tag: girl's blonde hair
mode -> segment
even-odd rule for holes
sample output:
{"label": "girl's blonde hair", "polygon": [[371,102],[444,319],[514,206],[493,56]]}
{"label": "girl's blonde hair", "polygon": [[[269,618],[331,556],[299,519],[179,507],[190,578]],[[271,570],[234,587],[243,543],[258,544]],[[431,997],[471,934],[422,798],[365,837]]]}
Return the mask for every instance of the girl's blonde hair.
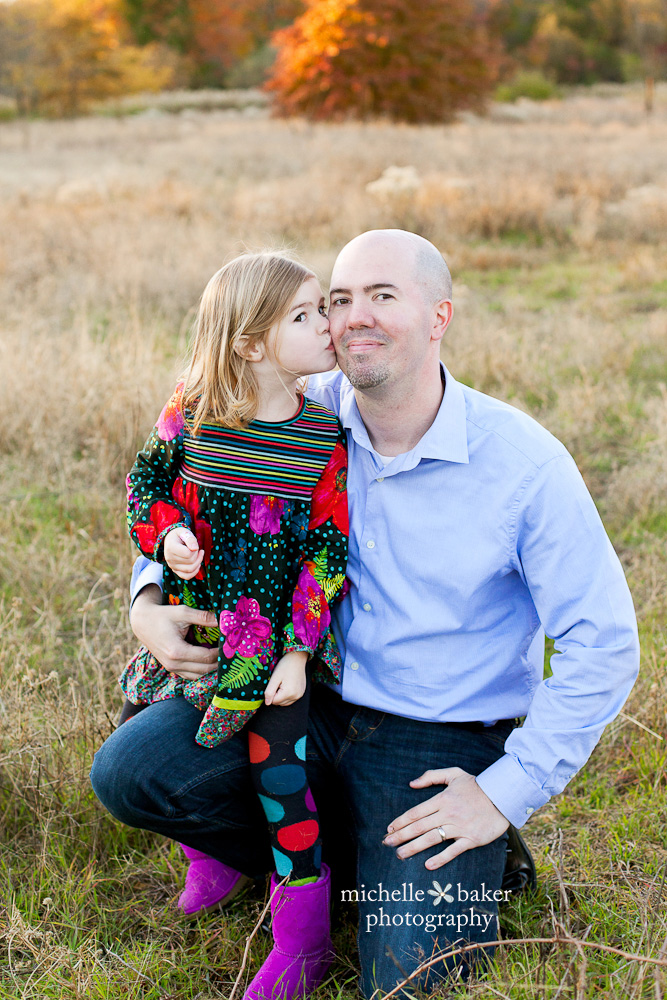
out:
{"label": "girl's blonde hair", "polygon": [[284,318],[299,287],[314,274],[296,259],[282,252],[244,253],[221,268],[209,281],[201,297],[182,395],[182,409],[191,433],[196,434],[204,420],[211,419],[227,427],[239,429],[248,425],[256,415],[259,403],[258,387],[252,364],[243,356],[247,349],[265,342],[270,329]]}

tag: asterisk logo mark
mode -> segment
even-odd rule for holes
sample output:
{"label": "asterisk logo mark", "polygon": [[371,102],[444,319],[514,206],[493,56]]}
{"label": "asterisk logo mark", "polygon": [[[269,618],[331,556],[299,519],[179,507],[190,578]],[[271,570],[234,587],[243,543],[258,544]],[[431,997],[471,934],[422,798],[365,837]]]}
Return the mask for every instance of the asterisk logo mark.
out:
{"label": "asterisk logo mark", "polygon": [[452,886],[449,882],[443,890],[439,882],[434,880],[433,884],[435,888],[426,891],[434,897],[433,905],[436,906],[440,904],[441,900],[445,900],[450,903],[454,901],[454,897],[448,893]]}

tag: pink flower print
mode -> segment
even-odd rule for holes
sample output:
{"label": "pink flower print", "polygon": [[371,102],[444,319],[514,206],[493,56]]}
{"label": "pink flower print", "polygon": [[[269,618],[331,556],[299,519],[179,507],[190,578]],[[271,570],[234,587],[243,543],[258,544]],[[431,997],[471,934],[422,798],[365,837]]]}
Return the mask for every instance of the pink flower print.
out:
{"label": "pink flower print", "polygon": [[158,436],[161,440],[170,441],[177,437],[184,426],[184,421],[181,404],[183,387],[183,383],[179,383],[176,388],[173,395],[164,407],[158,420],[157,427]]}
{"label": "pink flower print", "polygon": [[220,615],[220,630],[222,635],[226,637],[223,647],[224,654],[229,658],[238,652],[245,657],[250,657],[256,654],[272,633],[272,626],[270,620],[259,613],[260,609],[257,601],[251,598],[240,596],[234,612],[223,610]]}
{"label": "pink flower print", "polygon": [[330,624],[330,611],[324,593],[310,570],[315,567],[312,562],[306,561],[302,567],[293,599],[293,619],[294,633],[297,640],[314,650],[322,636]]}
{"label": "pink flower print", "polygon": [[258,495],[251,495],[249,522],[251,530],[256,534],[261,535],[267,532],[272,535],[280,533],[280,524],[286,501],[272,496]]}

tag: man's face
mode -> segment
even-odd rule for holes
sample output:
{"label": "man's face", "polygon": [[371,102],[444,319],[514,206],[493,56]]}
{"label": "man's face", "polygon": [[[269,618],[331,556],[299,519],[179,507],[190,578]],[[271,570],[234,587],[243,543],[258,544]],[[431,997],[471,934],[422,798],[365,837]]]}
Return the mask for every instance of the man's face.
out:
{"label": "man's face", "polygon": [[414,255],[411,248],[399,247],[383,240],[369,240],[344,247],[335,264],[331,281],[329,315],[330,331],[340,367],[355,388],[365,390],[390,383],[396,385],[404,374],[423,366],[431,342],[430,331],[432,309],[425,300],[422,289],[416,278]]}

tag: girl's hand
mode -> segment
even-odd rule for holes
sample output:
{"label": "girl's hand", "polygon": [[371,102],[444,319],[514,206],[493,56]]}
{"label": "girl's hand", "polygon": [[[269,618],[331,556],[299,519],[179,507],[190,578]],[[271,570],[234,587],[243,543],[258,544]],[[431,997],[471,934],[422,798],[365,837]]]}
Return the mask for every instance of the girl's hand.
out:
{"label": "girl's hand", "polygon": [[167,564],[181,579],[189,580],[196,576],[199,571],[204,555],[204,550],[199,548],[197,537],[186,527],[177,527],[168,532],[164,540],[164,559]]}
{"label": "girl's hand", "polygon": [[286,654],[282,657],[274,669],[265,692],[265,704],[272,705],[288,706],[299,700],[306,691],[306,664],[309,655],[305,652],[295,651]]}

